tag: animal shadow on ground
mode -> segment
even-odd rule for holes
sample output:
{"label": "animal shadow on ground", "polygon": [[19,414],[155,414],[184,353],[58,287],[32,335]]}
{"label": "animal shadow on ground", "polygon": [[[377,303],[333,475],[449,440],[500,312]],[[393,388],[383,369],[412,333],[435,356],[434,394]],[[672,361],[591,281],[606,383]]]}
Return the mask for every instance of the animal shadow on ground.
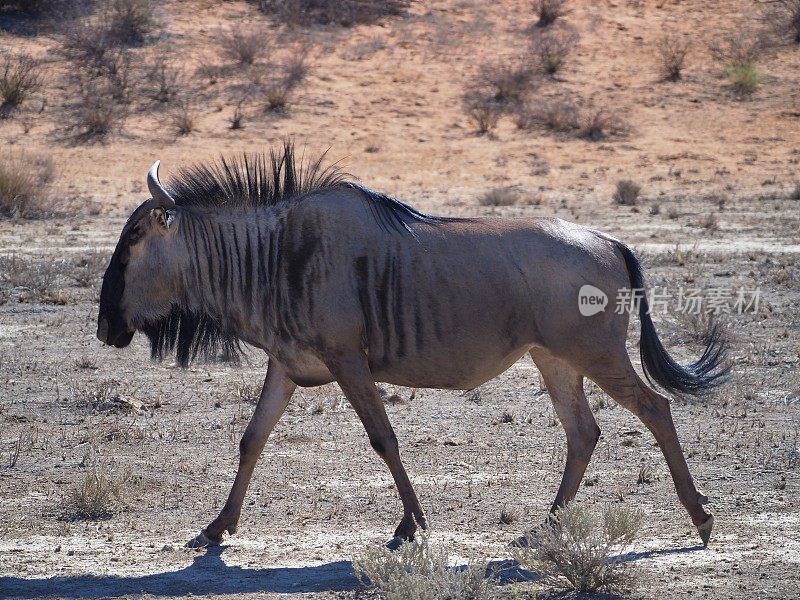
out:
{"label": "animal shadow on ground", "polygon": [[[44,578],[0,577],[0,599],[64,598],[69,599],[85,598],[94,599],[144,594],[159,597],[173,597],[190,595],[219,595],[257,593],[303,593],[347,591],[357,589],[359,584],[353,573],[352,562],[344,560],[304,567],[249,568],[226,564],[221,557],[227,546],[210,547],[203,553],[196,556],[191,564],[182,569],[147,575],[101,575],[59,576]],[[524,581],[535,581],[541,579],[541,575],[524,569],[512,560],[496,560],[487,565],[487,574],[492,573],[501,585]],[[626,553],[619,558],[627,562],[668,554],[682,553],[702,549],[698,547]],[[466,567],[454,565],[455,570]]]}

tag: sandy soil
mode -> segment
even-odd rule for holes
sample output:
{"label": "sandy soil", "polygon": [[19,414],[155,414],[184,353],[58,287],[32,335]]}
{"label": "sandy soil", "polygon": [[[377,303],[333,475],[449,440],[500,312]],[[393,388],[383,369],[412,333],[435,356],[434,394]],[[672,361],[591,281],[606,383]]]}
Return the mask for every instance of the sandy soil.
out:
{"label": "sandy soil", "polygon": [[[124,351],[106,349],[94,338],[99,279],[128,212],[145,198],[144,175],[155,158],[163,160],[163,177],[181,166],[224,152],[262,149],[291,134],[312,153],[326,149],[364,182],[431,212],[446,214],[556,215],[601,229],[629,242],[641,254],[652,286],[762,290],[757,313],[721,315],[732,342],[733,382],[708,400],[674,400],[673,412],[692,472],[709,494],[717,522],[711,546],[704,550],[677,499],[663,459],[643,425],[590,384],[588,393],[603,433],[578,501],[599,508],[614,501],[643,510],[645,524],[630,559],[640,576],[631,597],[796,598],[800,593],[800,402],[798,301],[800,202],[792,197],[800,154],[800,50],[783,48],[763,60],[764,82],[750,99],[736,99],[704,47],[714,37],[750,21],[748,2],[577,2],[566,19],[582,35],[560,79],[543,84],[543,96],[568,90],[623,114],[629,133],[599,142],[519,130],[505,117],[492,135],[477,136],[461,110],[460,96],[482,62],[515,56],[523,49],[531,17],[525,2],[420,1],[407,17],[353,29],[323,28],[297,33],[312,44],[312,72],[283,116],[267,115],[250,105],[244,130],[228,130],[234,74],[210,86],[190,79],[200,103],[198,131],[176,138],[158,108],[138,111],[106,143],[75,145],[57,134],[68,89],[55,38],[0,33],[0,50],[25,50],[47,59],[50,78],[35,107],[0,123],[0,139],[6,148],[51,156],[59,171],[54,194],[60,217],[0,220],[0,598],[213,597],[351,597],[358,589],[349,560],[368,546],[384,543],[398,522],[400,507],[389,473],[371,449],[355,414],[335,385],[298,391],[268,443],[248,495],[238,533],[215,550],[188,550],[182,545],[218,513],[235,473],[238,440],[254,407],[249,398],[263,376],[266,359],[254,352],[240,369],[221,363],[181,369],[150,363],[143,338]],[[387,407],[411,476],[432,523],[432,543],[448,547],[457,562],[510,559],[506,544],[545,515],[557,487],[565,455],[564,437],[532,362],[524,360],[472,393],[386,388]],[[135,51],[145,60],[163,52],[192,72],[204,55],[215,59],[214,32],[227,23],[264,18],[245,2],[164,2],[162,38]],[[122,482],[119,507],[107,520],[72,520],[70,492],[93,467]],[[692,38],[694,48],[683,82],[660,83],[652,45],[667,28]],[[662,337],[680,359],[696,356],[698,321],[671,310],[655,319]],[[503,594],[524,596],[546,591],[535,575],[511,571],[504,577]],[[625,177],[641,182],[644,194],[635,208],[612,203],[613,185]],[[483,206],[479,200],[487,190],[514,185],[521,198],[513,206]],[[519,521],[503,526],[498,517],[505,507],[519,511]],[[643,467],[650,483],[636,483]],[[630,333],[632,355],[639,334]]]}

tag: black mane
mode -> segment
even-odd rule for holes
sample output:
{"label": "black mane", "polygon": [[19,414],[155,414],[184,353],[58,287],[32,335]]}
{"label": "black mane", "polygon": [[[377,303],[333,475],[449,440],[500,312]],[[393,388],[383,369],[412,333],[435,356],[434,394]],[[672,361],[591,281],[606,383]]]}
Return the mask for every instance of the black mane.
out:
{"label": "black mane", "polygon": [[[209,165],[199,164],[181,170],[175,179],[168,184],[169,190],[178,207],[243,208],[257,206],[270,206],[287,200],[299,202],[313,192],[340,186],[359,191],[364,197],[378,225],[387,233],[416,235],[411,223],[424,223],[431,224],[460,219],[427,215],[392,197],[372,190],[352,181],[335,165],[323,167],[324,154],[312,161],[296,160],[293,144],[286,140],[280,152],[244,154],[234,158],[222,158]],[[209,361],[220,357],[237,363],[243,351],[239,340],[208,315],[191,312],[179,305],[175,305],[169,314],[140,328],[150,341],[152,358],[160,361],[175,352],[177,363],[185,367],[199,356]]]}
{"label": "black mane", "polygon": [[211,164],[199,164],[180,170],[179,174],[169,185],[169,190],[177,205],[187,207],[243,207],[273,205],[284,200],[300,197],[314,191],[334,187],[347,181],[347,175],[335,165],[323,166],[325,152],[315,160],[306,162],[296,160],[293,143],[285,140],[281,152],[242,154],[233,158],[223,157]]}

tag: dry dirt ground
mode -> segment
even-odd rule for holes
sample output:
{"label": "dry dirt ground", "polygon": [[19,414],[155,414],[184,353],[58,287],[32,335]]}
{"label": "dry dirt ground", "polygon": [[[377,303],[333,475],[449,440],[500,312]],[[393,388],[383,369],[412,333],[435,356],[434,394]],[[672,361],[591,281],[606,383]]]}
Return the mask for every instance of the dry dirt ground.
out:
{"label": "dry dirt ground", "polygon": [[[45,59],[50,75],[30,108],[0,123],[0,143],[10,151],[47,155],[57,167],[51,218],[0,220],[0,598],[213,597],[351,597],[359,590],[348,561],[366,547],[384,543],[398,522],[400,506],[388,472],[372,450],[353,411],[335,385],[299,391],[274,432],[257,469],[237,533],[216,550],[188,550],[182,546],[217,514],[235,474],[237,446],[267,361],[255,352],[239,369],[223,363],[180,368],[150,362],[143,338],[123,352],[103,347],[94,336],[100,276],[127,214],[145,198],[144,175],[155,158],[163,160],[163,179],[180,166],[230,151],[263,149],[289,134],[312,152],[327,149],[366,184],[394,194],[427,211],[446,214],[556,215],[601,229],[628,241],[644,259],[649,285],[707,290],[761,289],[756,312],[720,315],[732,345],[733,381],[702,401],[674,399],[673,412],[692,473],[709,494],[717,522],[711,545],[704,550],[677,499],[662,457],[643,424],[587,383],[603,434],[577,501],[597,509],[614,502],[641,509],[646,518],[631,560],[638,574],[631,598],[797,598],[800,593],[800,351],[798,310],[800,202],[793,194],[800,154],[800,47],[781,47],[762,60],[763,82],[751,97],[735,97],[705,47],[715,37],[755,21],[753,2],[574,2],[566,19],[581,37],[563,72],[538,92],[546,96],[567,90],[625,116],[628,133],[597,142],[519,129],[505,116],[491,135],[477,135],[461,109],[460,96],[484,61],[514,57],[525,48],[526,30],[534,20],[527,2],[419,1],[407,15],[376,26],[312,28],[294,33],[311,45],[311,73],[283,115],[265,114],[253,101],[243,130],[227,129],[233,106],[224,76],[215,84],[186,83],[200,98],[196,131],[176,137],[159,107],[138,110],[106,141],[81,145],[59,135],[70,90],[55,36],[0,33],[0,52],[25,50]],[[449,549],[457,562],[509,559],[507,543],[545,515],[557,487],[565,457],[564,436],[532,364],[525,358],[500,377],[470,392],[385,388],[389,412],[409,471],[432,524],[432,543]],[[217,28],[265,19],[249,3],[200,1],[166,2],[159,8],[160,37],[134,51],[145,60],[162,53],[192,74],[203,57],[214,59]],[[117,482],[120,495],[107,519],[75,520],[70,492],[94,470]],[[686,316],[673,305],[654,319],[668,347],[682,360],[695,356],[704,319]],[[664,31],[675,31],[693,41],[685,78],[673,84],[659,81],[653,44]],[[533,575],[505,577],[501,594],[523,598],[548,591]],[[615,182],[627,177],[643,185],[636,207],[617,206],[610,198]],[[485,191],[515,185],[516,200],[511,206],[483,206]],[[516,511],[520,518],[508,526],[499,522],[501,509]],[[636,355],[637,322],[630,335],[631,354]]]}

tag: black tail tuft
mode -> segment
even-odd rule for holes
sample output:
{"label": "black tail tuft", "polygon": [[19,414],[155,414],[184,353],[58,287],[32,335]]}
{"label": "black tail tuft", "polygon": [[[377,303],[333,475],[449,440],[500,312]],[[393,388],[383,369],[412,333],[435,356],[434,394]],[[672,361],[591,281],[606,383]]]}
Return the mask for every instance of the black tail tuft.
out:
{"label": "black tail tuft", "polygon": [[[639,307],[639,315],[642,327],[640,345],[641,362],[646,376],[651,383],[655,382],[669,392],[698,395],[725,383],[731,367],[724,364],[727,351],[727,344],[719,325],[715,324],[708,333],[706,340],[707,345],[701,357],[695,362],[682,366],[671,357],[660,341],[650,316],[646,294],[641,295]],[[644,277],[640,263],[632,251],[623,243],[615,242],[622,254],[629,274],[632,290],[644,290]]]}

